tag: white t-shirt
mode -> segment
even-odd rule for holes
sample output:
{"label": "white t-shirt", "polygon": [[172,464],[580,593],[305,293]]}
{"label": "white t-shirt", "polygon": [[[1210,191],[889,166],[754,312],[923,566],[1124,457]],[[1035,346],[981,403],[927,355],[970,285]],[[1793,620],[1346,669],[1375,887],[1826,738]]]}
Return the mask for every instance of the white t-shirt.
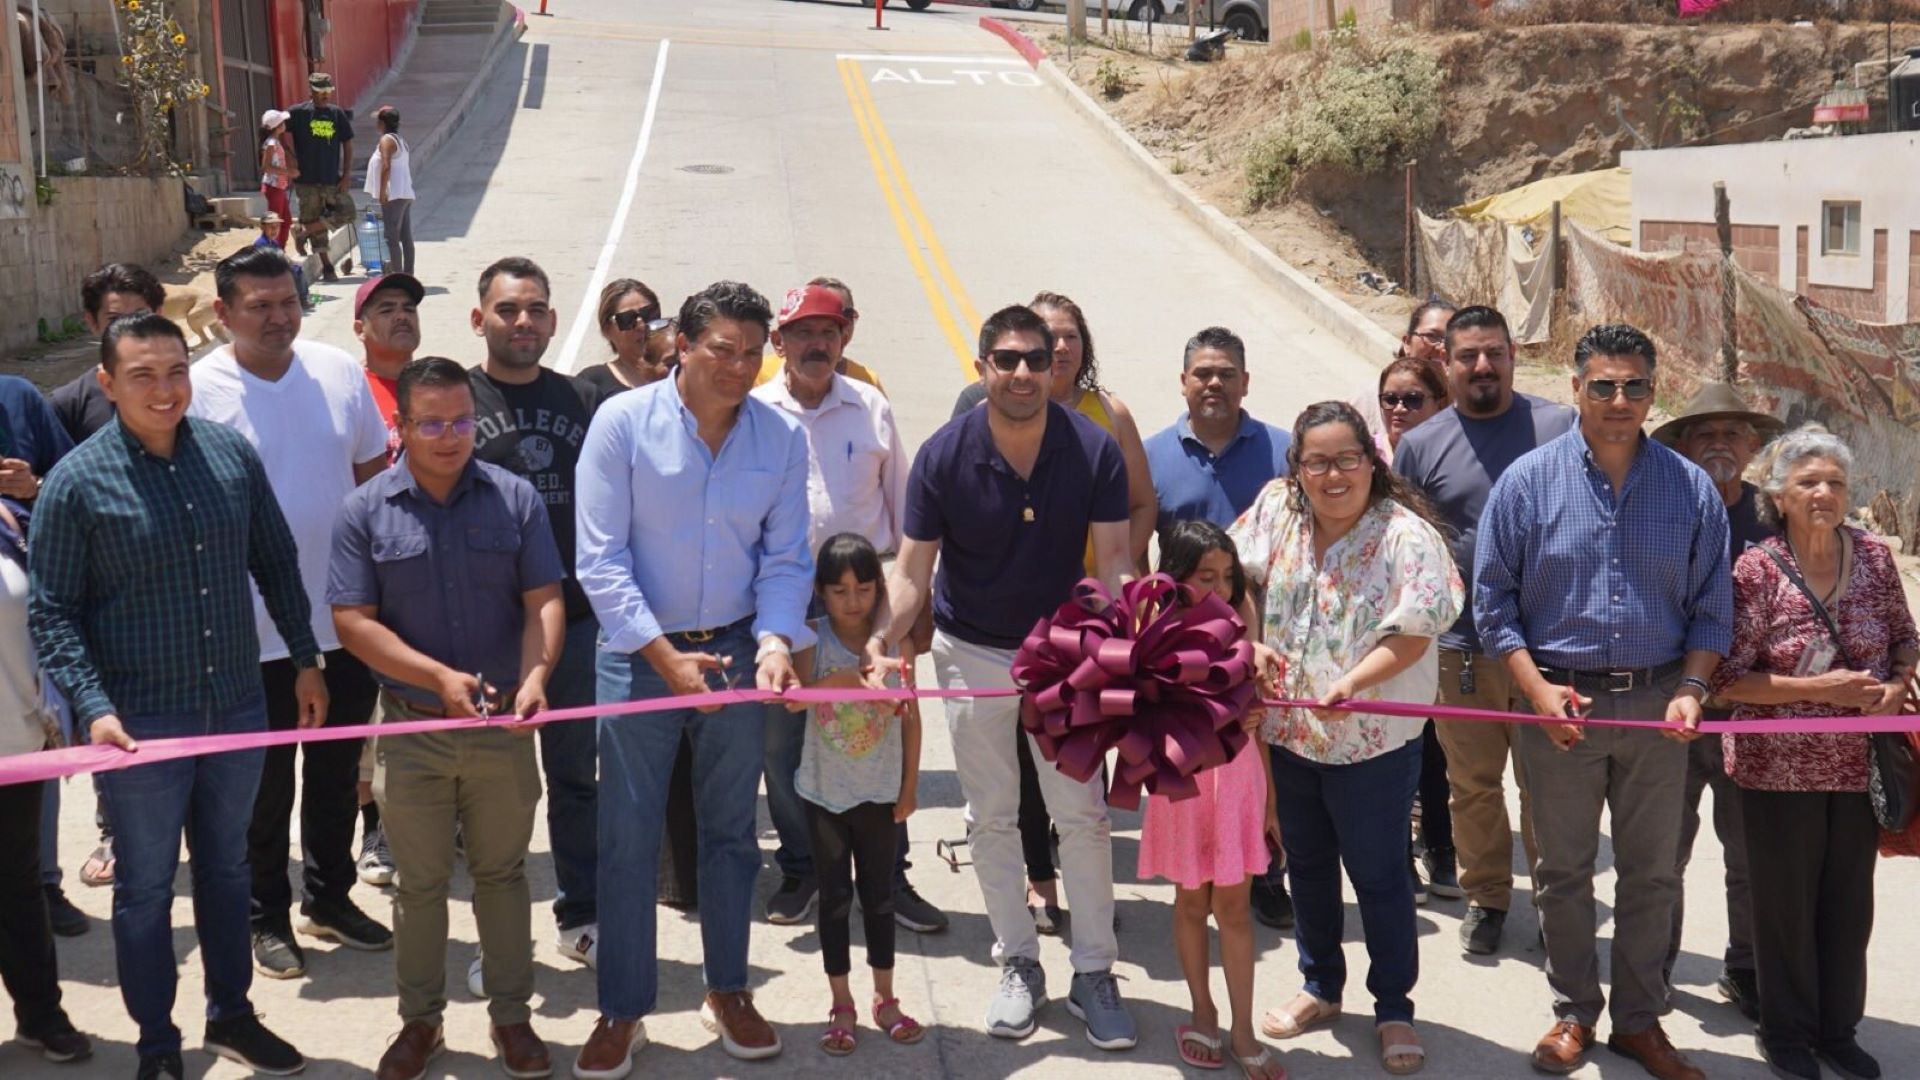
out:
{"label": "white t-shirt", "polygon": [[[222,345],[190,368],[194,394],[189,415],[234,427],[256,448],[297,547],[301,577],[311,603],[313,632],[322,650],[337,650],[339,642],[325,598],[334,522],[346,496],[354,490],[353,464],[386,457],[388,433],[360,364],[341,349],[303,340],[295,342],[295,361],[278,381],[268,382],[242,370],[229,345]],[[289,652],[254,586],[255,613],[264,662],[288,657]]]}
{"label": "white t-shirt", "polygon": [[28,628],[29,577],[26,568],[12,558],[0,557],[0,756],[38,751],[47,745],[48,734],[41,717],[40,682],[35,650]]}

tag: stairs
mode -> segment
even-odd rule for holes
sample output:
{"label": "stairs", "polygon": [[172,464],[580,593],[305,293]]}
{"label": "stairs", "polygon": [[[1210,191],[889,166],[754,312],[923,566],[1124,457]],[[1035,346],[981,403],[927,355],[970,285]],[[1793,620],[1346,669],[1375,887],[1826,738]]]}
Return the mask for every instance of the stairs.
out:
{"label": "stairs", "polygon": [[494,32],[502,21],[510,17],[511,8],[501,0],[424,0],[418,31],[423,35],[456,34],[482,34]]}

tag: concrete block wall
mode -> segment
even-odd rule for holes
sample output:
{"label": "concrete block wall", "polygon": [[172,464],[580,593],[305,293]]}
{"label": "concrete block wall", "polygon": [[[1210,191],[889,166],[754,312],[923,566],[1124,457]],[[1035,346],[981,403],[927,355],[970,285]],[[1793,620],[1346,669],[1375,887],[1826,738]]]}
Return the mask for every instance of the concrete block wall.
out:
{"label": "concrete block wall", "polygon": [[0,220],[0,293],[8,302],[0,306],[0,351],[21,351],[36,341],[40,318],[56,327],[66,316],[79,314],[79,285],[86,274],[109,260],[152,264],[167,257],[188,231],[181,181],[169,178],[64,177],[52,179],[58,194],[51,206],[35,206],[27,219]]}

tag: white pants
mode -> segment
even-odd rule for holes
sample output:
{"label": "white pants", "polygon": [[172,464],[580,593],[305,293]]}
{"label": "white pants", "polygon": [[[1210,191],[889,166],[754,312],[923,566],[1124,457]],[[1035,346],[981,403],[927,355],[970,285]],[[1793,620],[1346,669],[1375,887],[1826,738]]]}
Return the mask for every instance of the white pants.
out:
{"label": "white pants", "polygon": [[[1025,866],[1017,824],[1020,790],[1015,738],[1031,738],[1019,729],[1019,698],[948,699],[946,707],[956,768],[964,797],[971,856],[995,938],[993,958],[1003,964],[1008,958],[1038,959],[1038,936],[1026,902]],[[1036,745],[1033,750],[1045,803],[1058,831],[1063,884],[1071,910],[1071,960],[1076,973],[1107,971],[1119,955],[1113,927],[1114,885],[1110,825],[1100,777],[1077,783],[1044,761]],[[973,645],[937,631],[931,647],[938,684],[945,689],[1010,688],[1012,651]]]}

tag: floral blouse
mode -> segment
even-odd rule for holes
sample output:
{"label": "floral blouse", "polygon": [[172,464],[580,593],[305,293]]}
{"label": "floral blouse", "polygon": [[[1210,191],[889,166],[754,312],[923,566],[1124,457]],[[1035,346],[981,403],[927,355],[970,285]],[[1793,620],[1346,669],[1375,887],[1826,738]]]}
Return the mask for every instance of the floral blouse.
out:
{"label": "floral blouse", "polygon": [[[1766,553],[1772,551],[1797,570],[1797,562],[1786,540],[1776,537],[1748,549],[1734,565],[1734,644],[1712,680],[1715,690],[1723,690],[1748,672],[1793,673],[1805,649],[1828,640],[1829,632],[1804,595]],[[1727,734],[1723,740],[1727,774],[1741,787],[1760,790],[1811,792],[1829,791],[1860,792],[1867,791],[1869,737],[1863,734]],[[1893,558],[1883,541],[1849,526],[1855,557],[1846,589],[1830,611],[1839,627],[1844,654],[1835,659],[1834,668],[1847,667],[1886,679],[1894,652],[1920,643]],[[1859,710],[1805,701],[1774,705],[1736,705],[1731,720],[1856,715]]]}
{"label": "floral blouse", "polygon": [[[1434,527],[1407,508],[1387,499],[1368,510],[1348,534],[1330,546],[1320,567],[1313,562],[1311,512],[1297,512],[1289,505],[1290,483],[1283,479],[1270,482],[1230,531],[1252,586],[1263,590],[1265,641],[1288,660],[1286,697],[1315,700],[1387,637],[1398,634],[1433,638],[1453,623],[1464,603],[1464,588],[1446,543]],[[1335,723],[1323,722],[1307,709],[1270,710],[1261,730],[1266,741],[1322,764],[1351,764],[1369,760],[1419,737],[1425,720],[1355,712]],[[1432,649],[1397,676],[1358,695],[1360,699],[1432,703],[1439,687],[1437,654]]]}

